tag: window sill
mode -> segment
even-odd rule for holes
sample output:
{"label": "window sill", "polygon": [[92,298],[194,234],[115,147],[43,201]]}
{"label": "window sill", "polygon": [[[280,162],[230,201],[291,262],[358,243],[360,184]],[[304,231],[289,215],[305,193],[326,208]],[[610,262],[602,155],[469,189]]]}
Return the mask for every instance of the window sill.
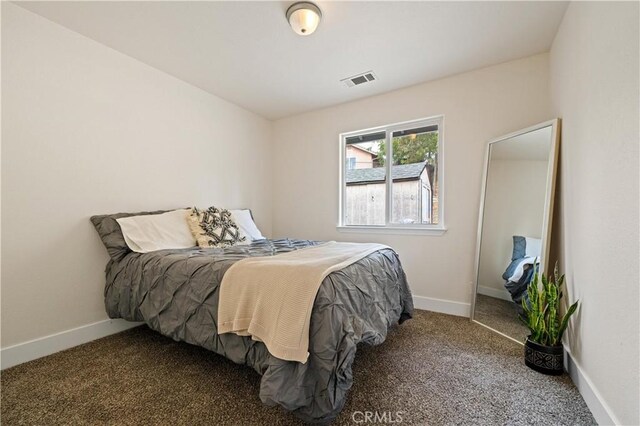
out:
{"label": "window sill", "polygon": [[448,230],[444,227],[422,227],[400,226],[348,226],[340,225],[335,228],[340,232],[351,233],[380,234],[411,235],[424,235],[441,236]]}

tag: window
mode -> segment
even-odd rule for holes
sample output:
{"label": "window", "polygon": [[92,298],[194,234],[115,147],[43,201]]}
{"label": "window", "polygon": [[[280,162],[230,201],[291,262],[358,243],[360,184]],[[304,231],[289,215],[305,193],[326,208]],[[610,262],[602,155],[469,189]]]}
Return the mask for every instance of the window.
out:
{"label": "window", "polygon": [[356,168],[356,158],[354,157],[348,157],[347,160],[347,170],[351,170]]}
{"label": "window", "polygon": [[369,230],[373,228],[403,230],[428,229],[443,230],[442,187],[442,130],[443,116],[391,125],[364,131],[345,133],[340,136],[343,167],[340,182],[340,215],[339,228],[352,229],[360,228]]}

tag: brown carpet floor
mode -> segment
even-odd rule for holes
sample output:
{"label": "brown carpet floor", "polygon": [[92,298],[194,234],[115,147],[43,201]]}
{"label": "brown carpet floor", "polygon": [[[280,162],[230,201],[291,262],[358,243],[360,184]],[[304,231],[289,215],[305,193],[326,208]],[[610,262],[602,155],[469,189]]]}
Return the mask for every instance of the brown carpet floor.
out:
{"label": "brown carpet floor", "polygon": [[[170,424],[175,425],[299,425],[296,418],[279,407],[265,407],[258,398],[260,376],[248,367],[237,365],[211,352],[163,337],[145,327],[140,327],[5,370],[1,374],[1,425],[107,424],[128,425]],[[355,381],[344,410],[334,424],[354,424],[352,414],[357,411],[400,412],[404,424],[454,425],[459,424],[531,424],[558,425],[595,424],[594,419],[568,376],[552,377],[541,375],[524,366],[521,346],[463,318],[416,310],[415,318],[392,330],[384,344],[376,347],[360,346],[354,366]]]}
{"label": "brown carpet floor", "polygon": [[484,295],[478,294],[476,300],[474,319],[523,343],[529,334],[529,330],[518,318],[516,308],[513,302],[508,301]]}

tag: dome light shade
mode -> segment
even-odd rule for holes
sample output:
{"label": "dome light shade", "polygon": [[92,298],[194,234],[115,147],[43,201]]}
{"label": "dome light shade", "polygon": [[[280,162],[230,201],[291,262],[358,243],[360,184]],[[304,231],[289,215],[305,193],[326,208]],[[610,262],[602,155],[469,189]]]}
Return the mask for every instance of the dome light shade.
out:
{"label": "dome light shade", "polygon": [[322,15],[320,9],[314,4],[310,2],[296,2],[287,9],[286,16],[293,30],[298,34],[304,36],[312,34],[317,28]]}

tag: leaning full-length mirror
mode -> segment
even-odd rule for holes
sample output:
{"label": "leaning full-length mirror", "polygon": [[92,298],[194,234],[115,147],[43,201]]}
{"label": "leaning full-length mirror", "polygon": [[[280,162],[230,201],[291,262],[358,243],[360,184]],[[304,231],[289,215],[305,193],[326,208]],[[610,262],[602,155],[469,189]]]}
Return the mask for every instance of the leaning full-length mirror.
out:
{"label": "leaning full-length mirror", "polygon": [[548,269],[548,260],[558,144],[559,120],[553,120],[498,139],[489,143],[485,168],[482,199],[480,208],[476,270],[476,288],[472,319],[504,335],[522,343],[528,334],[528,330],[518,317],[522,312],[522,301],[527,298],[526,289],[532,278],[534,269],[541,271]]}

